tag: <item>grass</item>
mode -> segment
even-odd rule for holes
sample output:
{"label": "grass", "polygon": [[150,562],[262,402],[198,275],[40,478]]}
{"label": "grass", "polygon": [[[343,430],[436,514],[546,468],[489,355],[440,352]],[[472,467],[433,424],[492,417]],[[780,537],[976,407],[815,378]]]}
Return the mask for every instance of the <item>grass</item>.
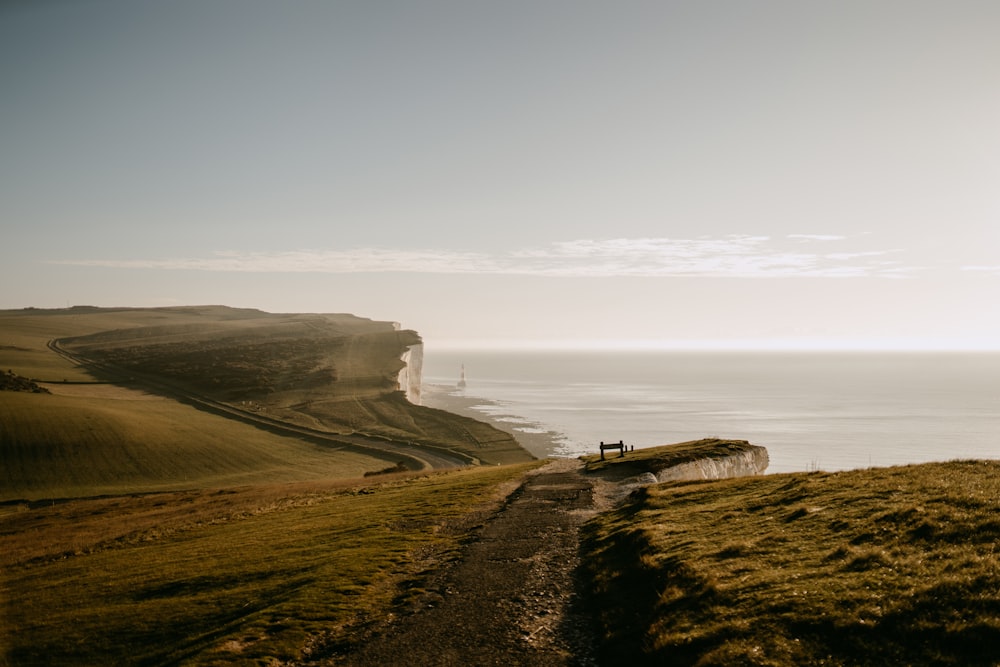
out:
{"label": "grass", "polygon": [[807,473],[645,487],[622,509],[599,516],[586,526],[584,542],[585,573],[604,634],[600,645],[606,664],[747,665],[897,665],[901,664],[992,665],[1000,663],[1000,518],[1000,461],[970,461],[832,473]]}
{"label": "grass", "polygon": [[419,577],[421,568],[439,564],[438,559],[456,549],[478,509],[498,502],[527,468],[523,466],[474,468],[413,478],[399,477],[378,483],[292,485],[77,501],[0,516],[0,554],[4,554],[2,586],[7,604],[0,641],[8,664],[117,665],[185,664],[216,665],[256,665],[299,657],[304,647],[340,646],[351,641],[351,631],[390,602],[401,579]]}
{"label": "grass", "polygon": [[666,468],[697,460],[724,458],[745,452],[754,447],[744,440],[707,438],[669,445],[642,448],[627,452],[624,458],[620,456],[618,450],[609,450],[603,460],[599,454],[583,456],[586,473],[598,473],[619,479],[647,472],[655,474]]}
{"label": "grass", "polygon": [[457,451],[489,464],[509,464],[523,462],[531,457],[514,438],[489,424],[441,410],[410,404],[400,391],[384,395],[362,399],[329,399],[311,400],[306,408],[299,403],[289,410],[272,409],[270,413],[292,422],[316,428],[323,428],[343,433],[362,433],[400,441],[415,442]]}
{"label": "grass", "polygon": [[362,476],[364,472],[386,468],[386,461],[265,431],[249,425],[209,414],[171,400],[117,400],[41,394],[1,392],[0,405],[0,502],[22,499],[61,498],[166,490],[214,487]]}
{"label": "grass", "polygon": [[[21,375],[52,383],[53,395],[0,391],[0,664],[261,665],[329,652],[352,643],[355,629],[382,613],[397,596],[420,600],[421,576],[455,553],[470,528],[507,495],[533,462],[514,466],[484,466],[426,475],[400,473],[361,478],[365,472],[387,472],[393,462],[277,434],[128,387],[100,382],[147,375],[192,387],[204,395],[235,402],[250,399],[273,414],[330,430],[373,431],[383,436],[467,450],[485,463],[531,460],[511,437],[479,422],[408,404],[394,386],[401,350],[419,340],[414,333],[349,316],[278,316],[221,307],[166,309],[90,309],[0,311],[0,362]],[[79,368],[48,348],[50,339],[88,336],[118,368]]]}
{"label": "grass", "polygon": [[47,342],[55,338],[93,334],[104,330],[151,325],[168,321],[191,323],[205,320],[205,316],[179,309],[108,309],[73,308],[57,310],[29,309],[0,311],[0,368],[16,370],[19,374],[35,379],[57,382],[66,381],[93,381],[93,377],[89,372],[47,350]]}
{"label": "grass", "polygon": [[[410,404],[391,386],[390,377],[400,369],[399,350],[419,340],[412,332],[396,332],[392,325],[344,315],[279,315],[219,307],[143,309],[0,310],[0,364],[23,376],[54,383],[55,396],[34,396],[0,391],[0,501],[67,497],[361,476],[365,472],[381,470],[394,462],[261,430],[169,400],[138,400],[99,381],[114,379],[68,361],[48,348],[50,339],[81,336],[125,364],[174,381],[183,381],[216,398],[251,394],[267,405],[266,414],[331,432],[361,432],[458,451],[486,463],[514,463],[532,458],[511,437],[481,422]],[[302,378],[325,375],[315,369],[339,373],[341,383],[311,385]]]}
{"label": "grass", "polygon": [[[331,658],[395,600],[420,599],[421,575],[455,553],[467,533],[534,463],[422,475],[392,474],[361,480],[363,472],[386,470],[386,462],[263,431],[162,398],[87,383],[62,396],[0,392],[0,664],[271,665],[310,655]],[[968,461],[837,473],[807,473],[645,487],[620,509],[599,515],[584,526],[582,577],[600,628],[599,648],[603,664],[752,665],[1000,665],[1000,462]],[[514,442],[485,425],[409,405],[384,383],[397,370],[399,337],[383,327],[366,339],[364,320],[335,316],[276,316],[222,308],[119,310],[79,308],[62,311],[0,311],[0,365],[37,380],[93,382],[94,377],[45,348],[49,339],[108,332],[94,338],[122,363],[175,380],[186,378],[207,394],[235,399],[238,391],[299,423],[446,444],[493,462],[527,458]],[[588,457],[587,469],[615,480],[707,456],[724,456],[746,447],[743,441],[709,440],[630,452],[624,459]],[[223,355],[215,345],[220,335],[229,339]]]}
{"label": "grass", "polygon": [[[396,329],[390,322],[377,322],[348,315],[314,314],[277,314],[212,306],[141,309],[104,309],[81,307],[52,311],[31,309],[0,311],[0,366],[32,379],[53,382],[121,381],[130,376],[237,406],[251,404],[270,417],[335,433],[354,433],[448,450],[488,464],[523,462],[533,458],[512,436],[479,421],[411,404],[398,389],[398,373],[404,366],[400,356],[408,347],[421,342],[416,332]],[[100,369],[77,366],[46,347],[52,339],[61,339],[66,348],[107,365]]]}

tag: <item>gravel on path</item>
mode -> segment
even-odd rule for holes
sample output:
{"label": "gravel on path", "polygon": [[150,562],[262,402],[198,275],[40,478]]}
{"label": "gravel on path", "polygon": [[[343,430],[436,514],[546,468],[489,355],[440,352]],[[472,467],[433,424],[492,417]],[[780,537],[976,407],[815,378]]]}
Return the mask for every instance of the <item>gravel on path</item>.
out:
{"label": "gravel on path", "polygon": [[389,665],[432,666],[464,665],[595,666],[590,620],[579,600],[574,576],[579,560],[579,526],[605,503],[602,482],[584,477],[578,460],[558,459],[530,473],[508,500],[474,535],[474,539],[464,546],[459,560],[437,569],[422,586],[424,593],[415,609],[394,610],[347,654],[316,656],[310,665],[378,666]]}

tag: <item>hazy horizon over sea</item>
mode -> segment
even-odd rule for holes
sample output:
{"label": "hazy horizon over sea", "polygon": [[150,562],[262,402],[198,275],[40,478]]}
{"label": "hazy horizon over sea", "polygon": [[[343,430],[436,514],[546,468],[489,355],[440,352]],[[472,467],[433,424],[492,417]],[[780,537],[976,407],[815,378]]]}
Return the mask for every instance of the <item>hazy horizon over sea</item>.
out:
{"label": "hazy horizon over sea", "polygon": [[[767,472],[835,470],[974,458],[1000,458],[1000,352],[752,352],[606,351],[431,351],[424,354],[423,382],[453,388],[453,392],[484,401],[473,408],[486,419],[500,420],[523,433],[554,432],[552,451],[531,451],[537,456],[574,456],[596,452],[599,441],[623,441],[638,448],[709,437],[743,439],[768,448],[771,462]],[[464,364],[468,386],[462,391],[456,386]]]}

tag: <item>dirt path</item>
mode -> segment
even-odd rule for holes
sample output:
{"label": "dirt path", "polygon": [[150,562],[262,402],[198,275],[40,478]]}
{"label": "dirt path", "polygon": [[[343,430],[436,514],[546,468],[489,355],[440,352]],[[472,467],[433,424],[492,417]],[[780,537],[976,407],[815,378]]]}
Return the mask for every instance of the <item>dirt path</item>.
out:
{"label": "dirt path", "polygon": [[314,664],[363,666],[406,665],[506,665],[547,666],[594,665],[588,619],[577,603],[573,576],[578,560],[579,527],[595,510],[595,495],[600,505],[601,494],[594,491],[595,482],[580,475],[578,461],[560,460],[531,473],[506,506],[479,530],[474,541],[464,547],[460,561],[437,572],[425,586],[430,592],[422,598],[421,609],[408,614],[392,616],[353,652],[346,655],[330,656]]}

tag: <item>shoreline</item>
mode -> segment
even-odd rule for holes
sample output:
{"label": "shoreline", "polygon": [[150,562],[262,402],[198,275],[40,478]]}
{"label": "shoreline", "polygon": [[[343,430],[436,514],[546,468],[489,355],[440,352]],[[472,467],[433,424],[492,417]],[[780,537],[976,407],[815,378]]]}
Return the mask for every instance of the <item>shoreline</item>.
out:
{"label": "shoreline", "polygon": [[[426,407],[442,410],[487,423],[514,437],[521,446],[531,454],[540,459],[555,458],[569,458],[556,453],[563,435],[558,432],[545,429],[542,425],[512,413],[503,412],[503,403],[496,400],[468,395],[461,390],[451,386],[438,384],[423,384],[421,392],[421,403]],[[498,412],[494,413],[476,409],[476,406],[487,406],[499,408]],[[538,432],[532,432],[521,430],[529,428]]]}

